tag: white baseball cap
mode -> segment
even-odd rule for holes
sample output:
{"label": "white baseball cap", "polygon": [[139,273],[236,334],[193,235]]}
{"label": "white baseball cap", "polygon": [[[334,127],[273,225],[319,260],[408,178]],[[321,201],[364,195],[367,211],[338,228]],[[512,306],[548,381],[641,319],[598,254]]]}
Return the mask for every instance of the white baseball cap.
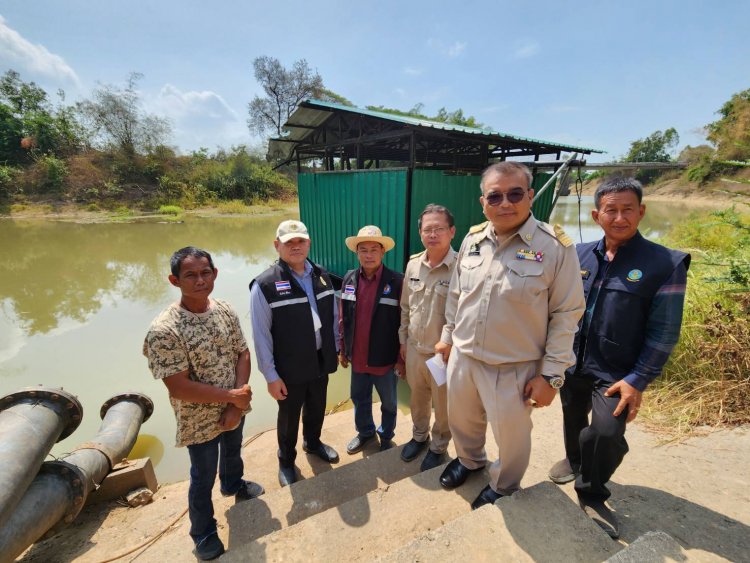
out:
{"label": "white baseball cap", "polygon": [[297,238],[310,239],[307,228],[302,222],[294,220],[285,220],[279,224],[276,233],[276,237],[281,243],[285,243],[292,239]]}

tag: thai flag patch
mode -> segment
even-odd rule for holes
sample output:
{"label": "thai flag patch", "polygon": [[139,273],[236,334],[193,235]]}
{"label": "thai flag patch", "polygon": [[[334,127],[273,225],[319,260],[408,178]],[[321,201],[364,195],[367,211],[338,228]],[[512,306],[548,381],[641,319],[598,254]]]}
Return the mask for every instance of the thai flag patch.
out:
{"label": "thai flag patch", "polygon": [[291,290],[291,286],[289,281],[285,280],[283,281],[276,281],[275,284],[276,289],[279,293],[283,291],[289,291]]}
{"label": "thai flag patch", "polygon": [[355,286],[351,285],[346,285],[344,288],[344,294],[351,295],[355,294]]}

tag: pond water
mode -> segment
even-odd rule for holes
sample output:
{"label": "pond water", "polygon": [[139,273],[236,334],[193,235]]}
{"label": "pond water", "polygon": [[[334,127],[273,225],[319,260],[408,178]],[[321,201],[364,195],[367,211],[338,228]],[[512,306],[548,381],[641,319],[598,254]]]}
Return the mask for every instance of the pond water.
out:
{"label": "pond water", "polygon": [[[187,450],[174,447],[175,422],[164,384],[153,380],[141,351],[146,329],[153,318],[180,294],[167,282],[169,256],[175,249],[192,244],[210,250],[219,272],[213,295],[231,303],[239,314],[248,341],[251,333],[248,312],[248,283],[277,258],[272,243],[278,222],[295,214],[267,216],[235,218],[189,218],[180,223],[141,222],[131,223],[81,224],[43,220],[0,220],[0,244],[5,256],[0,285],[0,396],[36,384],[63,388],[79,397],[85,413],[79,430],[53,448],[53,455],[60,455],[93,438],[99,427],[99,406],[113,395],[132,390],[147,394],[156,404],[152,418],[143,425],[133,456],[151,455],[161,483],[188,478]],[[276,404],[267,393],[262,375],[254,369],[250,381],[255,391],[252,413],[245,422],[246,437],[275,425]],[[696,208],[677,204],[651,203],[641,230],[657,236]],[[550,222],[561,223],[573,239],[578,241],[578,202],[573,198],[562,198]],[[329,407],[349,397],[348,370],[341,369],[329,379]],[[591,197],[582,199],[582,233],[584,242],[600,237],[600,232],[590,219]],[[404,414],[408,408],[408,386],[399,384],[399,402]]]}

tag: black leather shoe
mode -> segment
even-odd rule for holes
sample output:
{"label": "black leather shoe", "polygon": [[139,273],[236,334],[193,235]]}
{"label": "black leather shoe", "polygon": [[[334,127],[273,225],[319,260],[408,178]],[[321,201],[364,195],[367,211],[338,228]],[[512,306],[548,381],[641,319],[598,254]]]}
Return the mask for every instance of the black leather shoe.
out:
{"label": "black leather shoe", "polygon": [[420,467],[420,471],[426,471],[434,468],[442,464],[445,458],[445,454],[439,454],[429,450],[425,456],[422,462]]}
{"label": "black leather shoe", "polygon": [[354,454],[362,450],[364,446],[375,438],[374,434],[370,436],[362,436],[358,434],[348,443],[347,448],[347,452],[350,454]]}
{"label": "black leather shoe", "polygon": [[403,448],[401,454],[401,459],[406,462],[413,461],[427,445],[428,441],[419,442],[412,438]]}
{"label": "black leather shoe", "polygon": [[480,493],[477,497],[471,504],[472,510],[475,510],[487,504],[493,504],[498,499],[505,495],[495,492],[488,484]]}
{"label": "black leather shoe", "polygon": [[308,448],[306,443],[303,442],[303,449],[306,453],[314,455],[329,463],[335,463],[339,461],[339,455],[332,447],[321,442],[317,448]]}
{"label": "black leather shoe", "polygon": [[279,478],[279,482],[282,487],[289,486],[297,481],[296,471],[294,466],[289,467],[283,466],[279,466],[279,472],[278,476]]}
{"label": "black leather shoe", "polygon": [[382,452],[390,449],[394,447],[394,442],[391,440],[382,440],[381,438],[380,442],[380,446],[379,450]]}
{"label": "black leather shoe", "polygon": [[456,458],[449,463],[443,472],[440,477],[440,483],[443,488],[449,489],[453,489],[463,484],[466,480],[469,474],[473,472],[479,471],[484,468],[469,469],[461,464],[458,458]]}

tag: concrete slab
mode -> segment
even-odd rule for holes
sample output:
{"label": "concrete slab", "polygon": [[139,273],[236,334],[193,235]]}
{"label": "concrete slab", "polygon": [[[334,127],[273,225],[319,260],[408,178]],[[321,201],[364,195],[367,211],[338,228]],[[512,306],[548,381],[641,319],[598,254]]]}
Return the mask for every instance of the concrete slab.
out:
{"label": "concrete slab", "polygon": [[421,535],[402,547],[376,560],[381,563],[403,563],[417,561],[457,561],[469,555],[473,562],[519,561],[553,562],[567,561],[586,562],[601,562],[619,550],[621,546],[609,538],[597,525],[593,523],[567,495],[552,483],[541,483],[506,498],[499,499],[494,506],[488,505],[460,517],[438,529]]}
{"label": "concrete slab", "polygon": [[466,484],[454,491],[442,491],[438,480],[443,466],[394,483],[313,516],[291,527],[280,530],[249,543],[242,543],[242,534],[238,533],[239,522],[234,520],[232,513],[228,513],[229,529],[229,552],[223,557],[222,561],[321,561],[325,560],[368,561],[376,554],[408,541],[416,534],[435,529],[463,514],[470,511],[470,503],[487,483],[486,471],[471,475]]}
{"label": "concrete slab", "polygon": [[647,533],[637,539],[627,547],[613,556],[607,559],[607,563],[658,563],[687,560],[685,553],[679,543],[665,532],[656,531]]}

